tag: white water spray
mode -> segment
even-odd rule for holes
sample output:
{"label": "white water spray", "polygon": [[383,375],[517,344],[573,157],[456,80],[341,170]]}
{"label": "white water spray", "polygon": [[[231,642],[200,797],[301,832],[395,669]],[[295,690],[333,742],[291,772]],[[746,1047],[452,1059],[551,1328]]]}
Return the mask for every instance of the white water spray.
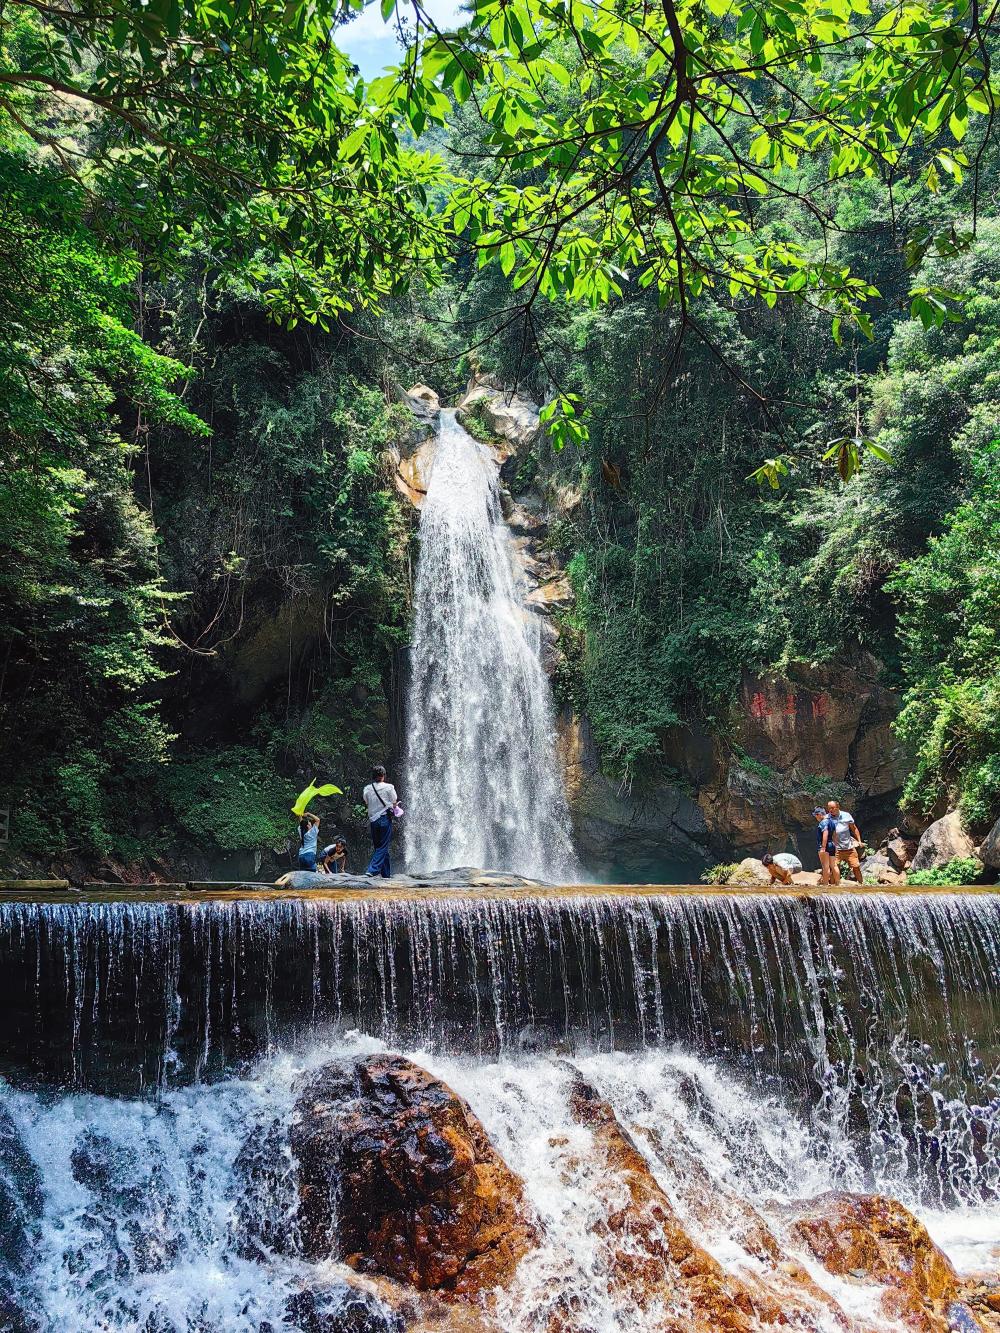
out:
{"label": "white water spray", "polygon": [[436,456],[420,524],[421,551],[416,582],[407,723],[405,852],[408,864],[428,871],[470,865],[567,882],[576,876],[566,799],[557,764],[551,690],[541,662],[539,624],[526,607],[499,501],[498,467],[491,454],[456,422],[454,412],[443,411]]}

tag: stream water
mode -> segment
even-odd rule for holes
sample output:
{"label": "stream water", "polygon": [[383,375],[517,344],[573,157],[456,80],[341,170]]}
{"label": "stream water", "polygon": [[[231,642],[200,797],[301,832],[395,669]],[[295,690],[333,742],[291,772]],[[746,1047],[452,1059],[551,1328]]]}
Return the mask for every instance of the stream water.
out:
{"label": "stream water", "polygon": [[[39,1320],[19,1327],[150,1333],[281,1333],[313,1329],[292,1316],[294,1292],[321,1281],[332,1309],[346,1298],[337,1264],[313,1267],[296,1255],[288,1128],[301,1071],[335,1055],[385,1047],[408,1053],[467,1097],[506,1160],[524,1176],[544,1237],[503,1301],[510,1333],[533,1330],[543,1291],[572,1290],[594,1333],[655,1333],[656,1321],[611,1299],[595,1248],[606,1203],[592,1169],[572,1170],[590,1136],[568,1113],[571,1065],[583,1071],[633,1133],[691,1233],[734,1274],[753,1267],[721,1208],[698,1208],[705,1189],[755,1205],[781,1235],[781,1202],[835,1186],[887,1192],[919,1210],[960,1268],[996,1265],[1000,1219],[1000,897],[993,894],[829,897],[592,892],[584,894],[359,896],[184,902],[0,903],[0,994],[5,1036],[0,1103],[0,1289]],[[855,1285],[837,1298],[871,1315],[877,1293]],[[396,1326],[377,1310],[344,1327],[378,1333]],[[647,1130],[673,1146],[658,1157]]]}
{"label": "stream water", "polygon": [[498,465],[489,450],[467,433],[451,412],[445,409],[419,530],[420,552],[415,586],[404,793],[408,811],[403,830],[407,864],[431,871],[463,865],[485,867],[551,880],[576,878],[567,805],[556,761],[552,694],[541,660],[538,617],[526,609],[509,534],[500,509]]}

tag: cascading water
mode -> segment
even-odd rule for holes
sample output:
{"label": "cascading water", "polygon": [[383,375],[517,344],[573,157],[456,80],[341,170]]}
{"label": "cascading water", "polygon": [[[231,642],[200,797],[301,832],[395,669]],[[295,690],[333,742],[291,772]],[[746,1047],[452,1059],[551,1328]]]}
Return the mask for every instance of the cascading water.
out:
{"label": "cascading water", "polygon": [[420,552],[415,591],[404,793],[408,809],[404,837],[407,864],[427,871],[471,865],[568,883],[576,876],[567,805],[557,766],[551,692],[541,661],[538,620],[526,609],[515,569],[510,538],[501,513],[497,464],[489,451],[466,432],[451,411],[442,411],[437,448],[420,523]]}
{"label": "cascading water", "polygon": [[[642,1152],[687,1232],[733,1276],[753,1276],[761,1266],[741,1232],[749,1208],[772,1231],[792,1265],[811,1263],[785,1221],[791,1202],[833,1188],[884,1191],[919,1211],[961,1269],[996,1265],[1000,1217],[1000,897],[992,894],[828,897],[594,890],[574,893],[268,896],[170,901],[0,901],[0,1011],[4,1016],[0,1095],[0,1328],[41,1333],[401,1333],[400,1317],[338,1262],[308,1263],[296,1238],[296,1197],[289,1133],[305,1072],[328,1059],[386,1047],[409,1055],[465,1096],[509,1165],[523,1177],[542,1239],[497,1305],[498,1333],[663,1333],[663,1313],[613,1297],[605,1242],[622,1187],[596,1154],[594,1132],[573,1117],[571,1087],[577,1071],[604,1097]],[[820,1311],[806,1327],[826,1333],[902,1329],[879,1314],[876,1288],[834,1278],[813,1263],[810,1276],[858,1325]]]}

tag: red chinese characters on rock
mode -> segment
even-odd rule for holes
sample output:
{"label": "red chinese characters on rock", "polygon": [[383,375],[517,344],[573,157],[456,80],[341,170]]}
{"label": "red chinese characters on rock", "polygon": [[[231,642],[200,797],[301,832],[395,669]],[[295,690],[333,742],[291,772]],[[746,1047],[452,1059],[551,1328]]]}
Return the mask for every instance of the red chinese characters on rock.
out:
{"label": "red chinese characters on rock", "polygon": [[763,720],[770,716],[771,709],[768,706],[765,694],[761,691],[757,691],[752,695],[750,703],[750,710],[751,716],[757,720]]}
{"label": "red chinese characters on rock", "polygon": [[821,720],[827,717],[829,710],[829,697],[825,694],[818,694],[812,700],[812,715],[814,720]]}

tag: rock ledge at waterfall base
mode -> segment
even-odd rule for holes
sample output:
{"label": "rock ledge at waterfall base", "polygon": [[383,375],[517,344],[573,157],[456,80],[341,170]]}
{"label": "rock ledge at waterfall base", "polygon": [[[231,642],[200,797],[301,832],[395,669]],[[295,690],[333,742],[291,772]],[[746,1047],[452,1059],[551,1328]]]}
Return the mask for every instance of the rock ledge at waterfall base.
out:
{"label": "rock ledge at waterfall base", "polygon": [[352,874],[330,875],[319,873],[296,871],[282,877],[277,883],[282,887],[300,890],[307,889],[379,889],[383,890],[406,889],[483,888],[522,888],[545,887],[545,882],[506,872],[486,870],[472,867],[461,867],[442,871],[395,875],[389,878]]}
{"label": "rock ledge at waterfall base", "polygon": [[[589,1147],[563,1138],[550,1140],[564,1184],[582,1186],[597,1204],[592,1225],[596,1265],[616,1306],[642,1311],[643,1324],[664,1333],[756,1333],[793,1326],[803,1333],[873,1333],[888,1326],[924,1333],[997,1333],[1000,1281],[990,1274],[963,1283],[921,1223],[900,1204],[883,1196],[841,1193],[767,1207],[768,1218],[736,1193],[706,1190],[708,1176],[686,1157],[687,1146],[652,1133],[648,1148],[679,1187],[676,1200],[668,1194],[610,1104],[570,1065],[566,1066],[571,1117],[588,1135]],[[311,1315],[324,1293],[303,1295],[296,1311],[308,1333],[429,1333],[498,1333],[496,1302],[500,1290],[513,1291],[519,1264],[545,1243],[541,1225],[530,1213],[522,1180],[505,1164],[467,1103],[439,1080],[401,1055],[379,1054],[325,1065],[304,1087],[296,1104],[290,1145],[298,1173],[299,1227],[304,1252],[313,1259],[341,1258],[358,1276],[339,1283],[341,1308],[355,1313],[360,1323]],[[590,1333],[592,1325],[569,1271],[562,1279],[552,1273],[531,1303],[531,1327],[550,1333]],[[846,1311],[802,1262],[803,1257],[843,1283],[869,1288],[875,1322]],[[750,1264],[725,1267],[699,1240],[703,1223],[752,1257]]]}

